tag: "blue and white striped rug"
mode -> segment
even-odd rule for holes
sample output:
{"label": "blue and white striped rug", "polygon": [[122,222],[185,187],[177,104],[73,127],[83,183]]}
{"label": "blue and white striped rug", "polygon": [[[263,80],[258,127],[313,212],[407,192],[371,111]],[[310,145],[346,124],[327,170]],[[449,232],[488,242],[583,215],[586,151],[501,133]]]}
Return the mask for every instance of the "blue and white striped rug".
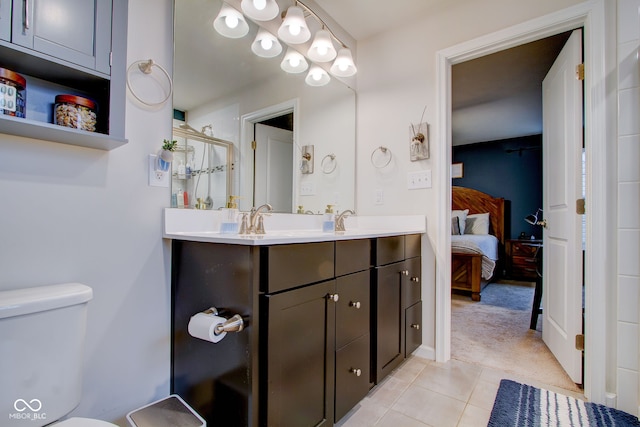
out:
{"label": "blue and white striped rug", "polygon": [[583,401],[546,390],[508,380],[502,380],[497,395],[491,414],[488,427],[569,426],[640,426],[639,419],[628,413],[601,405]]}

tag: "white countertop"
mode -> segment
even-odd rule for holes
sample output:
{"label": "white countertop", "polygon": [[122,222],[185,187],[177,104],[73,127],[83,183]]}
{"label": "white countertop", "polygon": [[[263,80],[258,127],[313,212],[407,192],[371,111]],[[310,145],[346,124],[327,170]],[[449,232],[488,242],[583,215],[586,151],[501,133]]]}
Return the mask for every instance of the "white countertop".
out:
{"label": "white countertop", "polygon": [[291,214],[270,214],[264,215],[264,227],[267,233],[263,235],[251,235],[223,234],[219,231],[223,216],[221,211],[215,210],[202,210],[168,208],[164,209],[164,224],[163,237],[169,239],[203,242],[249,245],[270,245],[358,239],[410,234],[423,234],[426,230],[426,217],[422,215],[378,216],[348,216],[345,220],[345,233],[328,233],[322,232],[323,215]]}

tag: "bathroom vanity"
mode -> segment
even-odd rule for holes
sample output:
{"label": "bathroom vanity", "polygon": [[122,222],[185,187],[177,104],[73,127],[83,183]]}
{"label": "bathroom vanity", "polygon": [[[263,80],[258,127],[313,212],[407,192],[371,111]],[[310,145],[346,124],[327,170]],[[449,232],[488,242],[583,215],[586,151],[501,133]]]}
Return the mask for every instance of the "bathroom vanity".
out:
{"label": "bathroom vanity", "polygon": [[[364,229],[364,217],[348,218],[345,234],[327,234],[306,223],[304,229],[277,229],[277,221],[291,225],[299,221],[316,221],[307,215],[283,215],[287,218],[265,218],[266,236],[223,235],[201,227],[211,222],[198,219],[190,221],[192,230],[177,232],[175,226],[166,226],[164,236],[172,239],[172,353],[171,392],[178,394],[212,425],[239,426],[331,426],[340,419],[387,375],[421,344],[420,234],[424,232],[424,216],[397,229],[391,228]],[[188,325],[191,316],[214,306],[225,319],[240,313],[244,322],[244,330],[228,333],[218,344],[189,336]]]}

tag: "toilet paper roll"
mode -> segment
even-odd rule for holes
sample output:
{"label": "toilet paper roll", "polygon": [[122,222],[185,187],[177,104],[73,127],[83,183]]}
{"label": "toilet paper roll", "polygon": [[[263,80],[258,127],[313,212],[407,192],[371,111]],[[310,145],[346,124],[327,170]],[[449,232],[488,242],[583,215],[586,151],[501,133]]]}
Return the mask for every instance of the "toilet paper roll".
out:
{"label": "toilet paper roll", "polygon": [[216,343],[223,339],[226,334],[226,331],[216,335],[215,330],[216,326],[225,322],[227,319],[211,314],[200,312],[191,317],[188,326],[188,331],[191,336],[204,340]]}

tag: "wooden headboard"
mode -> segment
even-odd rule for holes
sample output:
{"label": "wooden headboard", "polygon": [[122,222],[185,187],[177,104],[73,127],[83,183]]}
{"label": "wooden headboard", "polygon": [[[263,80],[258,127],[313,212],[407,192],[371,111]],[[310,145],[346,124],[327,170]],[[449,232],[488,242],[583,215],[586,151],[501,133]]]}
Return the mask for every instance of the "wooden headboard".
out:
{"label": "wooden headboard", "polygon": [[494,234],[501,244],[504,244],[505,237],[504,216],[505,212],[504,203],[504,198],[495,198],[487,194],[474,189],[452,186],[452,210],[462,210],[469,209],[469,214],[490,213],[490,234]]}

